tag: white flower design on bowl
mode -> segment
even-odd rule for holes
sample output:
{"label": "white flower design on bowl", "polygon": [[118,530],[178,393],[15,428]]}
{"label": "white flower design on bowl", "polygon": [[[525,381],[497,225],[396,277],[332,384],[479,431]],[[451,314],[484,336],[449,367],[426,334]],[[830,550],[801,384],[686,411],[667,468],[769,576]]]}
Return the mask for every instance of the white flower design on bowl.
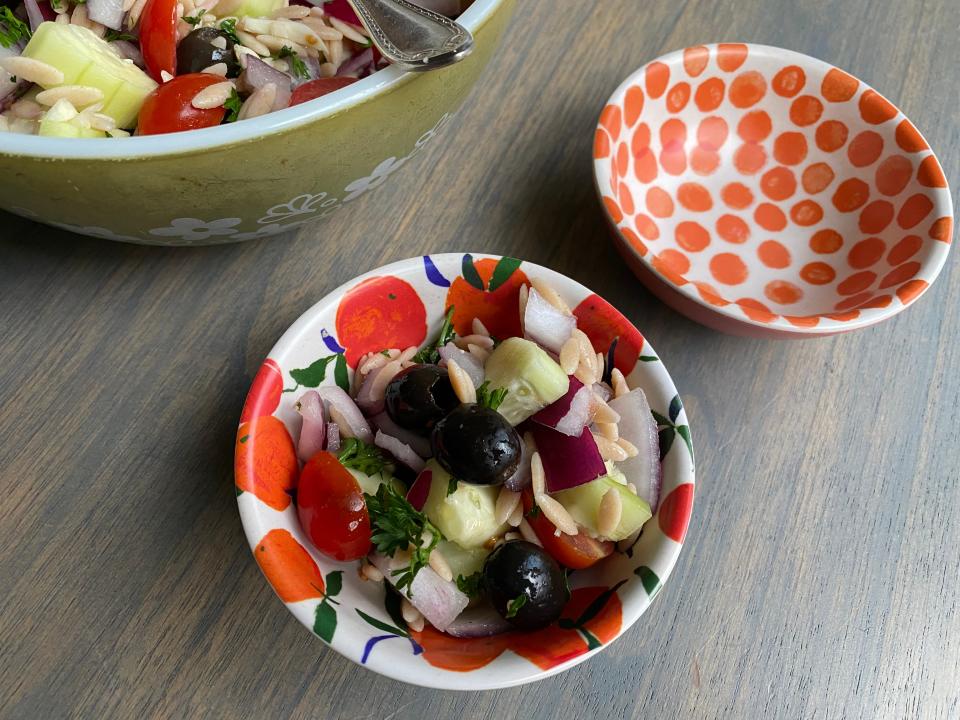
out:
{"label": "white flower design on bowl", "polygon": [[189,241],[199,241],[218,236],[231,236],[237,233],[235,227],[242,222],[242,218],[224,218],[207,222],[197,218],[177,218],[172,220],[170,226],[165,228],[154,228],[149,231],[151,235],[166,237],[174,237]]}

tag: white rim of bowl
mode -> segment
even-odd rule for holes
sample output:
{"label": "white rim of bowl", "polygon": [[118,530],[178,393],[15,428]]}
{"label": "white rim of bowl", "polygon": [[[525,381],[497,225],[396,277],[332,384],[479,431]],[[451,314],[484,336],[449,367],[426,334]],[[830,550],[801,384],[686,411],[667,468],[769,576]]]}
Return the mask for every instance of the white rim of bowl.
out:
{"label": "white rim of bowl", "polygon": [[[668,279],[632,247],[608,213],[602,201],[603,193],[600,176],[602,171],[601,161],[592,157],[594,186],[604,214],[616,235],[616,240],[625,244],[625,251],[631,253],[657,279],[706,310],[737,322],[778,334],[819,336],[827,334],[835,334],[871,326],[897,314],[915,303],[930,289],[942,270],[948,256],[952,243],[948,243],[941,255],[923,266],[931,269],[927,287],[907,305],[893,303],[883,308],[864,308],[857,319],[843,322],[830,319],[826,313],[817,314],[821,321],[815,326],[809,327],[792,325],[779,313],[773,321],[767,323],[754,320],[745,315],[735,303],[725,306],[715,306],[704,301],[688,282],[681,286]],[[791,57],[798,63],[827,70],[835,68],[847,71],[823,60],[793,50],[754,43],[734,43],[744,45],[761,55]],[[646,67],[655,61],[673,66],[682,62],[684,47],[649,60],[627,76],[605,100],[604,108],[630,86],[638,83]],[[847,73],[868,90],[873,90],[889,101],[897,110],[896,120],[907,120],[922,138],[938,164],[943,167],[932,146],[916,126],[898,105],[853,73]],[[945,205],[934,205],[945,211],[940,213],[939,217],[948,216],[955,219],[949,181],[944,189]],[[714,48],[718,43],[703,43]],[[593,129],[600,127],[599,120]]]}
{"label": "white rim of bowl", "polygon": [[[345,88],[318,99],[237,123],[168,134],[138,137],[93,139],[55,138],[0,132],[0,154],[40,158],[115,160],[192,152],[250,141],[269,134],[285,131],[343,111],[407,80],[409,75],[396,66],[389,66]],[[473,4],[460,16],[459,21],[472,33],[506,0],[474,0]]]}

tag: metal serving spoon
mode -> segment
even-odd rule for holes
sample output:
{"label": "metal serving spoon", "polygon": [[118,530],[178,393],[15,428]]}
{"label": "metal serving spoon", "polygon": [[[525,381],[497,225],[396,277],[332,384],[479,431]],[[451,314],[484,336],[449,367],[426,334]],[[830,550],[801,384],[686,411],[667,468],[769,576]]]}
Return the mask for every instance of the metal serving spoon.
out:
{"label": "metal serving spoon", "polygon": [[471,33],[458,23],[445,16],[420,7],[406,0],[347,0],[370,34],[372,41],[387,60],[411,71],[426,71],[446,66],[462,60],[472,51],[474,42]]}

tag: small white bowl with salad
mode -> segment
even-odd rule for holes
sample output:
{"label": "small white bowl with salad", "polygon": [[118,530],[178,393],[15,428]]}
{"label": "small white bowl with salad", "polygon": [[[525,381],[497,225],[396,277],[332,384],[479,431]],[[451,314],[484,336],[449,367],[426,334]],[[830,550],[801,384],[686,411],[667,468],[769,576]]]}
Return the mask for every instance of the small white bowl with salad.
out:
{"label": "small white bowl with salad", "polygon": [[257,373],[243,411],[237,436],[235,473],[241,518],[255,558],[279,597],[302,623],[348,659],[385,675],[421,686],[463,690],[503,687],[537,680],[571,667],[611,643],[645,612],[677,561],[692,510],[694,481],[692,437],[680,397],[653,348],[623,315],[577,282],[543,267],[506,257],[447,253],[406,260],[369,272],[327,295],[284,334]]}

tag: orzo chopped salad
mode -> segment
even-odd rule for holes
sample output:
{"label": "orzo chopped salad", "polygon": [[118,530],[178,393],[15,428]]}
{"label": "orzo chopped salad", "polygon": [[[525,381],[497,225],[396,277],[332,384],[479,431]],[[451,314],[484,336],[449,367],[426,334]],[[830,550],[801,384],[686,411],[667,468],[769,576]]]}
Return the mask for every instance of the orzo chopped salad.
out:
{"label": "orzo chopped salad", "polygon": [[296,448],[303,465],[296,488],[297,514],[304,532],[319,551],[341,562],[359,561],[359,576],[398,594],[404,620],[416,632],[426,625],[460,638],[542,628],[557,620],[570,596],[567,576],[633,544],[659,502],[661,474],[657,427],[642,388],[630,388],[613,361],[617,340],[605,355],[597,353],[560,295],[540,281],[519,289],[520,336],[496,338],[477,317],[465,337],[455,333],[451,306],[437,337],[425,347],[386,348],[359,358],[350,393],[335,385],[305,392],[295,405],[303,420]]}
{"label": "orzo chopped salad", "polygon": [[[317,98],[346,86],[386,65],[347,0],[15,0],[0,7],[0,131],[74,138],[120,137],[166,133],[214,126],[258,116]],[[419,4],[450,15],[458,15],[470,0],[417,0]]]}

